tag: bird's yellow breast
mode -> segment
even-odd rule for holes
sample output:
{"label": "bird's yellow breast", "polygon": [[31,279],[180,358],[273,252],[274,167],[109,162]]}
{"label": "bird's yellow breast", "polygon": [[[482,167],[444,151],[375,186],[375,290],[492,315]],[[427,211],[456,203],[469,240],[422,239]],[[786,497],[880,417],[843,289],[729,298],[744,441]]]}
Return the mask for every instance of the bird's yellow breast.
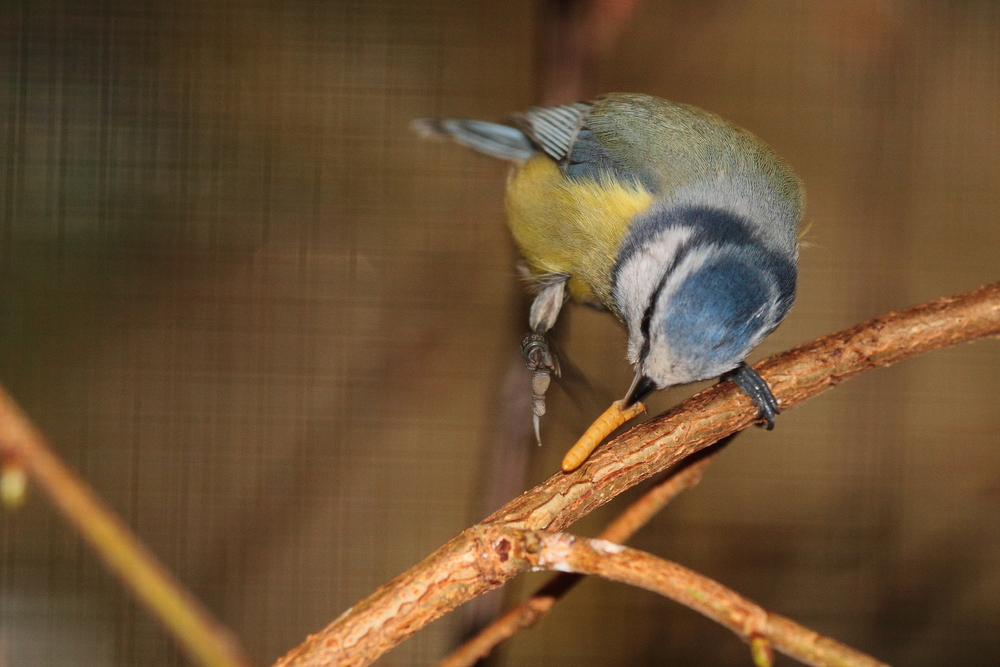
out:
{"label": "bird's yellow breast", "polygon": [[507,214],[511,233],[534,277],[552,273],[569,275],[568,289],[572,298],[614,310],[611,292],[611,273],[620,246],[636,215],[648,209],[653,201],[652,194],[637,184],[614,180],[610,175],[599,180],[565,178],[554,161],[542,154],[538,154],[513,170],[507,184]]}

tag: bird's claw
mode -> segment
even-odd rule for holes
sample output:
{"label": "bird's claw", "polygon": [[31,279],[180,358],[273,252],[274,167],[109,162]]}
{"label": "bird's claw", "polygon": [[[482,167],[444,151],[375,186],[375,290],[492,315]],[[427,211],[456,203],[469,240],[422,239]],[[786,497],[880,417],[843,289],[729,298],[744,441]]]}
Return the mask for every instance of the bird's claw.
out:
{"label": "bird's claw", "polygon": [[560,376],[560,369],[558,360],[553,353],[544,334],[537,332],[531,332],[522,340],[522,354],[529,369],[534,372],[543,371]]}
{"label": "bird's claw", "polygon": [[764,419],[766,430],[772,430],[774,426],[774,417],[780,413],[778,402],[767,383],[762,377],[745,362],[741,362],[735,369],[723,376],[723,380],[731,380],[751,399],[758,409],[758,419]]}
{"label": "bird's claw", "polygon": [[527,335],[522,342],[522,354],[529,370],[533,372],[532,381],[532,409],[534,430],[538,444],[541,445],[540,434],[540,417],[546,413],[545,394],[551,382],[551,375],[560,376],[560,370],[558,359],[552,352],[544,334],[537,332],[532,332]]}

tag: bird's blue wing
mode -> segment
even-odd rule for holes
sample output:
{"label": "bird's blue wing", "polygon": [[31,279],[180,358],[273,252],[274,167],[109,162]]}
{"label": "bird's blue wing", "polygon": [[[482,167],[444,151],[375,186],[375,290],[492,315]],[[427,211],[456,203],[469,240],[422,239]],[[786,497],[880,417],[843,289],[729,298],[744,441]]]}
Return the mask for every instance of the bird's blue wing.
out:
{"label": "bird's blue wing", "polygon": [[589,126],[588,122],[595,107],[589,103],[575,103],[568,105],[540,108],[535,108],[513,117],[510,122],[517,127],[541,150],[558,163],[564,174],[569,178],[601,180],[609,178],[640,184],[650,190],[654,189],[652,176],[631,168],[607,146],[608,142],[598,138]]}
{"label": "bird's blue wing", "polygon": [[590,104],[579,102],[572,104],[548,107],[537,107],[511,117],[510,122],[527,136],[531,142],[552,159],[561,163],[567,158],[576,143],[578,135],[591,108]]}

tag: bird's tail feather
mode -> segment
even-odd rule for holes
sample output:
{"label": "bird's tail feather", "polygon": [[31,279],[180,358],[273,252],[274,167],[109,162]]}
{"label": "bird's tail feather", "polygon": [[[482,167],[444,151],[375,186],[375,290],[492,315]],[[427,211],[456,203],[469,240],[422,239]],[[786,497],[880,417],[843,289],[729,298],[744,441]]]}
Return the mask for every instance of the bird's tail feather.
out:
{"label": "bird's tail feather", "polygon": [[430,119],[417,119],[411,122],[412,129],[424,138],[436,140],[449,139],[482,153],[502,159],[517,162],[527,161],[537,151],[523,132],[511,126],[477,120],[451,119],[438,120]]}

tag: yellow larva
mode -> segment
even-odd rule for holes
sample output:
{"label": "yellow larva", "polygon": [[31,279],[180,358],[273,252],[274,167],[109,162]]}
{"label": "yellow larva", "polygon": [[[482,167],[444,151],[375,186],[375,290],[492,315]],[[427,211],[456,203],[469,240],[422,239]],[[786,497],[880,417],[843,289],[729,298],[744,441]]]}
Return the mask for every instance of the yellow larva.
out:
{"label": "yellow larva", "polygon": [[562,471],[569,472],[575,470],[584,462],[598,445],[613,431],[626,422],[645,411],[645,404],[638,402],[626,407],[625,400],[623,399],[615,402],[603,413],[593,423],[566,454],[562,462]]}

